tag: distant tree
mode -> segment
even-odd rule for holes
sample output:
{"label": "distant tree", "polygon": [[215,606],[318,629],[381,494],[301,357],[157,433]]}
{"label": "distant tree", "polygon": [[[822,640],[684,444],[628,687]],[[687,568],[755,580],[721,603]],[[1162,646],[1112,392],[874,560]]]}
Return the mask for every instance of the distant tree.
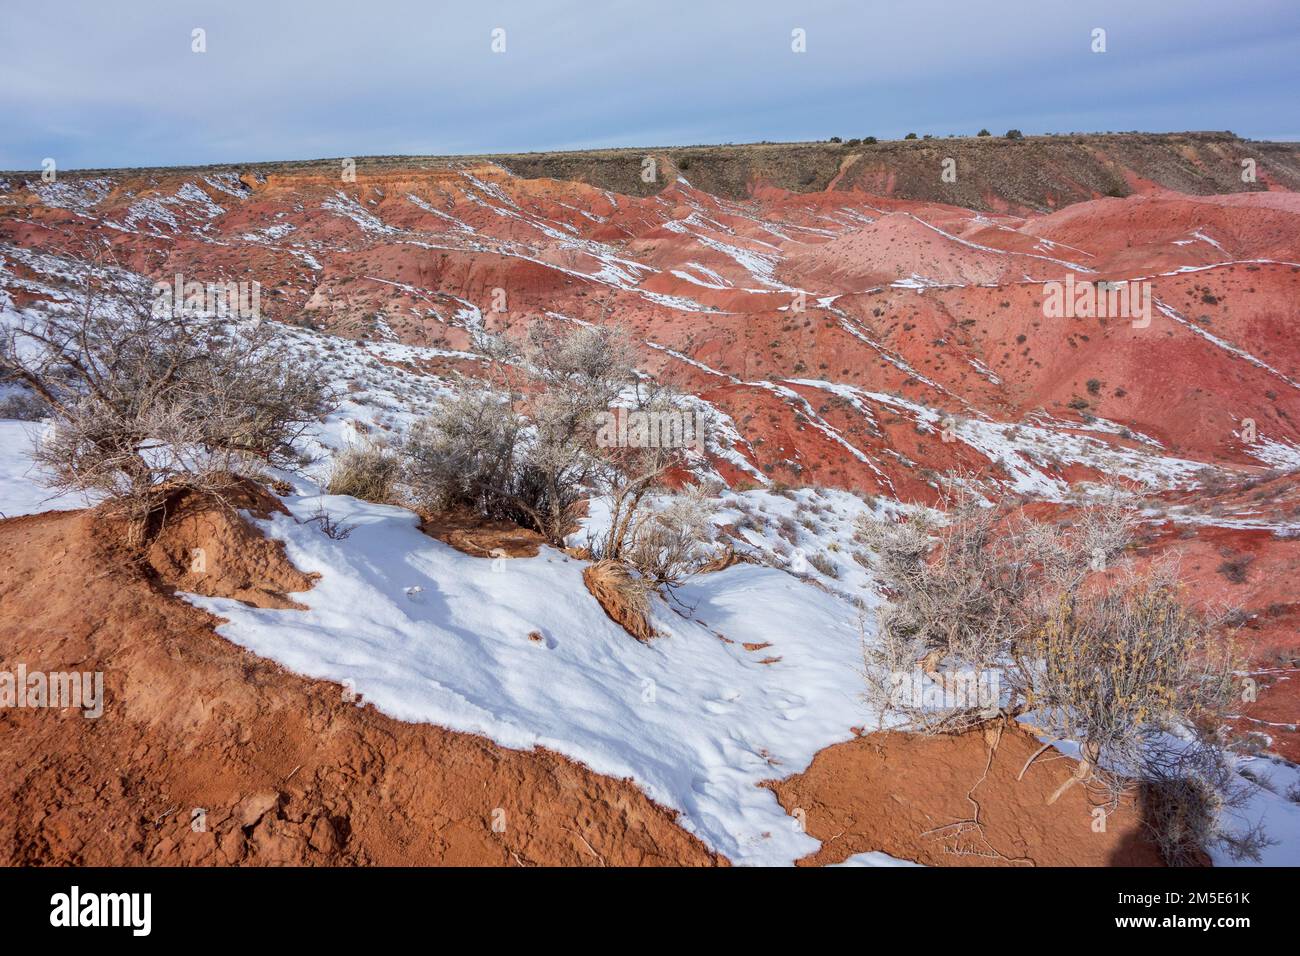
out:
{"label": "distant tree", "polygon": [[1005,138],[1009,140],[1016,140],[1023,139],[1023,133],[1019,130],[1014,128],[1007,131]]}
{"label": "distant tree", "polygon": [[990,132],[987,128],[983,128],[978,132],[977,136],[984,137],[991,136]]}
{"label": "distant tree", "polygon": [[914,132],[910,132],[904,136],[904,140],[914,140],[918,138],[917,134]]}
{"label": "distant tree", "polygon": [[850,138],[846,143],[847,146],[853,147],[859,145],[861,142],[861,140],[857,138]]}
{"label": "distant tree", "polygon": [[832,136],[829,141],[837,144],[843,142],[842,138],[838,136]]}
{"label": "distant tree", "polygon": [[865,145],[876,144],[878,141],[875,136],[867,136],[862,138],[861,142]]}

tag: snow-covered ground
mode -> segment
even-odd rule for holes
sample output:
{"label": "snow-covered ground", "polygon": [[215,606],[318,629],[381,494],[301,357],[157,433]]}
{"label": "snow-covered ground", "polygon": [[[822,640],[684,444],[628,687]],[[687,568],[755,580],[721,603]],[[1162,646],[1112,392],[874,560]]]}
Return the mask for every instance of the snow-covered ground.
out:
{"label": "snow-covered ground", "polygon": [[0,517],[13,517],[53,510],[69,510],[83,508],[90,502],[79,494],[56,494],[42,484],[40,471],[31,459],[31,449],[45,426],[39,423],[9,420],[0,420]]}
{"label": "snow-covered ground", "polygon": [[[470,557],[422,534],[411,511],[339,497],[307,494],[285,500],[294,517],[279,515],[261,523],[269,537],[285,541],[289,558],[302,570],[323,575],[314,588],[297,597],[309,610],[258,610],[232,600],[190,596],[190,601],[228,620],[218,631],[232,641],[308,676],[338,681],[393,717],[479,733],[512,748],[543,746],[584,762],[599,773],[631,777],[654,799],[683,813],[682,825],[737,863],[787,864],[818,847],[758,782],[804,770],[818,749],[851,737],[850,727],[875,723],[860,697],[860,631],[848,604],[779,570],[747,564],[692,579],[677,595],[692,611],[689,619],[657,599],[652,623],[663,636],[643,646],[607,617],[580,580],[583,563],[547,547],[535,558],[488,560]],[[304,521],[322,507],[354,531],[337,542]],[[494,807],[490,790],[484,793],[486,814]],[[743,642],[770,645],[750,651]]]}
{"label": "snow-covered ground", "polygon": [[[1300,866],[1300,766],[1268,755],[1239,761],[1238,769],[1247,780],[1247,798],[1243,806],[1228,811],[1229,828],[1244,830],[1261,823],[1267,838],[1272,842],[1261,851],[1260,866]],[[1209,850],[1215,866],[1241,865],[1242,861],[1232,859],[1223,846],[1215,846]]]}
{"label": "snow-covered ground", "polygon": [[[582,562],[548,547],[532,558],[488,560],[467,556],[419,532],[413,512],[320,493],[314,482],[298,475],[286,503],[292,513],[260,522],[268,536],[285,542],[289,558],[302,570],[322,574],[314,588],[296,597],[308,610],[265,610],[230,600],[189,595],[187,599],[225,619],[220,634],[301,674],[333,681],[393,717],[478,733],[513,748],[548,747],[606,774],[631,777],[650,797],[681,812],[681,825],[738,864],[788,864],[818,847],[759,782],[803,771],[819,749],[850,738],[852,727],[876,727],[880,719],[861,701],[861,640],[872,636],[871,616],[859,612],[880,602],[868,568],[851,556],[853,516],[870,506],[844,492],[727,493],[718,521],[735,525],[749,546],[781,567],[743,564],[692,579],[672,604],[656,599],[652,623],[663,636],[644,646],[607,618],[581,581]],[[1264,756],[1241,764],[1252,779],[1250,802],[1239,815],[1243,827],[1262,820],[1275,843],[1264,850],[1265,864],[1300,864],[1300,773],[1291,765]],[[50,508],[26,458],[34,425],[0,421],[0,509],[9,515]],[[343,540],[330,539],[308,520],[322,508],[353,531]],[[834,575],[798,564],[795,547],[830,554]],[[897,865],[883,853],[851,857],[846,865]],[[485,814],[495,807],[490,789],[484,793]],[[1233,862],[1216,850],[1216,863]],[[876,502],[882,514],[894,503]]]}

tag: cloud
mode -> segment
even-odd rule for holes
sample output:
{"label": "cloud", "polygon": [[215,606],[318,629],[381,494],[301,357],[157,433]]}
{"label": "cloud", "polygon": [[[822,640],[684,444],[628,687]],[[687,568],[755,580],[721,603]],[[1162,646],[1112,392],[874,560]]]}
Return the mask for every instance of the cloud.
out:
{"label": "cloud", "polygon": [[[590,145],[643,145],[961,132],[1017,126],[1028,132],[1099,129],[1229,129],[1251,137],[1300,126],[1294,94],[1300,57],[1300,9],[1290,0],[1258,0],[1244,16],[1225,15],[1221,4],[1202,0],[1137,4],[1108,0],[1082,5],[1055,0],[828,2],[659,0],[594,2],[357,0],[240,5],[203,0],[135,0],[129,11],[93,0],[14,6],[0,39],[0,114],[6,117],[0,168],[31,168],[53,155],[63,168],[225,162],[410,152],[435,153],[534,150]],[[807,53],[792,53],[789,36],[796,26],[807,32]],[[1107,53],[1091,53],[1091,30],[1107,30]],[[206,30],[207,53],[191,53],[191,30]],[[506,53],[491,52],[491,30],[506,30]]]}

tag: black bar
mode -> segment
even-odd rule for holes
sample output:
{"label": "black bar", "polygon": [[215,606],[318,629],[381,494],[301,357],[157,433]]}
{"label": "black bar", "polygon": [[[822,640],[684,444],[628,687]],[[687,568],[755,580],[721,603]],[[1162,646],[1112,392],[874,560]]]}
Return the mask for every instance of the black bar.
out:
{"label": "black bar", "polygon": [[[1293,923],[1295,869],[1045,869],[907,868],[656,870],[566,869],[35,869],[0,869],[0,905],[8,944],[32,937],[54,940],[227,944],[375,942],[401,932],[435,945],[474,945],[517,933],[537,946],[551,933],[594,942],[588,934],[603,924],[627,938],[671,932],[671,925],[709,927],[708,936],[732,942],[746,935],[802,925],[818,933],[849,931],[860,942],[904,933],[916,939],[972,940],[999,924],[1014,924],[1019,934],[1043,929],[1090,939],[1099,929],[1130,937],[1234,934],[1263,928],[1281,932]],[[88,894],[150,893],[148,937],[135,937],[131,927],[52,927],[55,894],[69,895],[75,885],[83,905]],[[1248,920],[1246,925],[1160,925],[1164,919]],[[1155,919],[1154,926],[1118,925],[1117,918]]]}

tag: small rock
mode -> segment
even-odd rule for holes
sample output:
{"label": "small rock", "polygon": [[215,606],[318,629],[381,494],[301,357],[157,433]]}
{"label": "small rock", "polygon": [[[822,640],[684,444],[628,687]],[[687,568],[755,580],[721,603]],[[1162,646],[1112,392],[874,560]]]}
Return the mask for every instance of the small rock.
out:
{"label": "small rock", "polygon": [[279,803],[280,795],[274,791],[266,791],[253,794],[243,799],[237,806],[234,814],[241,827],[251,827],[258,823],[264,815],[276,807]]}

